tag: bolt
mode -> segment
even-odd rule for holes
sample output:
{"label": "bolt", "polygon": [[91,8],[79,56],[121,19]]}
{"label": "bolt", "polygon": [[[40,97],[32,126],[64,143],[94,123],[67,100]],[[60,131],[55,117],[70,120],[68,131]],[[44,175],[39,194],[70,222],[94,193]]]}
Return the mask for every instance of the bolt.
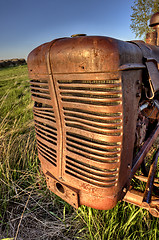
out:
{"label": "bolt", "polygon": [[136,97],[141,97],[141,95],[142,94],[138,93],[137,92]]}
{"label": "bolt", "polygon": [[128,169],[132,168],[131,167],[129,163],[128,165]]}
{"label": "bolt", "polygon": [[123,192],[126,193],[127,189],[125,188],[123,188]]}
{"label": "bolt", "polygon": [[136,84],[140,84],[140,81],[138,80],[137,79]]}

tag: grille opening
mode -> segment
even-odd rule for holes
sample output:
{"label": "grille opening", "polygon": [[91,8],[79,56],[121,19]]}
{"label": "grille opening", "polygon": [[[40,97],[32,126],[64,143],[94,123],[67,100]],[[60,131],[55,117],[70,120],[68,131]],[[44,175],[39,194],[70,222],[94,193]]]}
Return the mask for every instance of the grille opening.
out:
{"label": "grille opening", "polygon": [[117,174],[118,170],[117,168],[111,169],[105,169],[99,168],[95,166],[85,163],[87,162],[82,162],[76,159],[69,156],[66,156],[66,158],[67,160],[72,162],[75,163],[80,164],[81,166],[89,168],[103,173],[112,174]]}
{"label": "grille opening", "polygon": [[69,138],[71,137],[67,137],[66,140],[72,143],[74,143],[88,148],[100,151],[111,152],[116,152],[120,150],[120,148],[105,148],[93,145],[86,142],[87,143],[79,141],[76,139],[77,140],[73,139]]}
{"label": "grille opening", "polygon": [[43,93],[37,92],[35,95],[35,93],[31,91],[32,92],[32,96],[35,97],[37,97],[43,99],[49,99],[50,100],[51,99],[49,95],[48,97],[47,93],[46,95]]}
{"label": "grille opening", "polygon": [[101,129],[108,130],[106,129],[110,130],[121,129],[121,126],[119,125],[113,126],[111,125],[107,126],[106,124],[100,125],[95,124],[91,122],[79,120],[80,119],[69,118],[65,118],[65,121],[70,122],[74,122],[79,123],[90,126],[90,127],[94,127],[98,129]]}
{"label": "grille opening", "polygon": [[121,104],[121,101],[117,101],[120,99],[116,99],[116,101],[112,102],[114,101],[110,102],[106,101],[107,102],[98,101],[94,101],[86,100],[75,98],[62,98],[62,101],[67,102],[72,102],[86,104],[94,105],[103,106],[116,106]]}
{"label": "grille opening", "polygon": [[56,188],[60,193],[64,194],[65,192],[65,190],[63,186],[61,186],[63,185],[57,182],[56,183]]}
{"label": "grille opening", "polygon": [[72,166],[68,166],[68,165],[65,167],[69,170],[71,170],[71,171],[76,173],[89,179],[90,179],[100,182],[111,183],[117,180],[115,178],[113,179],[103,179],[105,178],[102,179],[95,176],[91,174],[88,174],[84,172],[79,170],[79,169],[80,168],[76,169]]}
{"label": "grille opening", "polygon": [[38,108],[42,108],[42,103],[36,102],[35,100],[34,107]]}
{"label": "grille opening", "polygon": [[55,117],[50,116],[52,117],[50,117],[46,115],[39,114],[39,113],[34,111],[34,115],[39,118],[48,120],[53,122],[56,123],[55,119],[53,118]]}
{"label": "grille opening", "polygon": [[93,115],[103,117],[116,117],[120,116],[120,118],[122,114],[121,112],[115,113],[96,112],[85,110],[86,109],[72,108],[64,107],[63,109],[67,111],[75,112],[79,113],[77,112]]}
{"label": "grille opening", "polygon": [[38,149],[49,157],[53,158],[56,163],[56,158],[57,158],[56,154],[55,154],[51,152],[47,149],[43,148],[38,144]]}
{"label": "grille opening", "polygon": [[50,139],[46,136],[38,132],[41,132],[36,129],[36,132],[37,136],[38,136],[43,139],[54,145],[57,145],[57,142],[52,140],[52,138]]}
{"label": "grille opening", "polygon": [[47,155],[49,154],[45,152],[47,151],[44,151],[40,148],[38,148],[39,152],[42,154],[44,155],[42,156],[48,157],[46,158],[50,159],[51,162],[56,162],[56,158],[52,157],[54,156]]}
{"label": "grille opening", "polygon": [[41,89],[42,88],[48,90],[49,88],[47,83],[40,83],[32,82],[30,86],[32,88],[37,88]]}
{"label": "grille opening", "polygon": [[92,151],[93,149],[92,150],[90,149],[83,148],[77,145],[71,144],[67,142],[67,146],[70,147],[71,147],[77,150],[88,153],[89,154],[95,155],[100,157],[107,158],[113,158],[118,156],[116,155],[120,152],[119,151],[115,153],[114,152],[112,153],[113,152],[108,152],[105,154],[100,152],[96,152]]}
{"label": "grille opening", "polygon": [[[85,172],[89,174],[91,174],[91,176],[94,175],[96,176],[94,177],[98,176],[96,177],[101,177],[100,179],[100,181],[102,177],[103,179],[106,178],[115,178],[116,181],[116,174],[109,174],[109,175],[105,173],[98,173],[91,171],[91,169],[82,168],[81,166],[77,165],[76,164],[69,161],[66,161],[67,167],[69,164],[71,168],[72,165],[72,167],[77,168],[77,169]],[[111,182],[111,179],[110,180]]]}
{"label": "grille opening", "polygon": [[45,95],[46,96],[51,94],[49,93],[48,89],[39,88],[35,87],[37,88],[33,88],[32,87],[31,92],[36,94],[37,92],[37,94],[40,93]]}
{"label": "grille opening", "polygon": [[[37,132],[43,135],[44,135],[52,140],[57,140],[57,138],[56,137],[49,134],[48,133],[48,132],[43,129],[40,129],[36,127],[36,126],[35,124],[35,128]],[[52,135],[52,132],[51,133]]]}
{"label": "grille opening", "polygon": [[46,160],[56,167],[57,166],[56,163],[51,160],[44,154],[40,151],[39,151],[41,156]]}
{"label": "grille opening", "polygon": [[65,148],[70,152],[71,152],[79,156],[81,156],[87,159],[89,159],[97,162],[108,163],[115,163],[119,162],[119,156],[117,154],[109,156],[107,157],[109,158],[97,157],[99,158],[91,156],[90,153],[88,156],[86,153],[82,153],[77,151],[73,149],[70,149],[69,147]]}
{"label": "grille opening", "polygon": [[39,83],[37,84],[41,83],[48,84],[48,81],[46,80],[41,80],[33,79],[29,82],[32,84],[33,83]]}
{"label": "grille opening", "polygon": [[40,110],[34,108],[34,112],[38,114],[44,115],[52,118],[55,118],[54,113],[47,110],[40,109]]}
{"label": "grille opening", "polygon": [[80,129],[86,131],[95,133],[109,136],[120,136],[121,134],[121,132],[113,132],[115,131],[111,132],[105,132],[98,130],[93,129],[88,127],[82,126],[81,125],[72,123],[73,124],[69,123],[66,123],[66,126],[73,128]]}
{"label": "grille opening", "polygon": [[50,105],[39,102],[36,102],[35,100],[34,106],[41,109],[41,108],[46,109],[50,109],[48,110],[53,111],[52,106]]}
{"label": "grille opening", "polygon": [[113,142],[107,142],[99,140],[94,140],[96,139],[89,138],[85,136],[70,132],[66,132],[66,135],[74,137],[78,139],[79,139],[90,142],[97,144],[99,144],[105,146],[121,146],[121,143]]}
{"label": "grille opening", "polygon": [[121,123],[121,119],[117,119],[111,120],[104,119],[91,117],[87,115],[86,116],[79,113],[65,112],[64,111],[64,115],[67,116],[77,118],[91,121],[96,122],[108,124],[119,123]]}
{"label": "grille opening", "polygon": [[40,107],[42,108],[36,107],[34,105],[34,110],[38,112],[41,112],[47,114],[48,113],[52,114],[50,115],[55,118],[54,114],[53,116],[54,112],[52,109],[47,108],[44,108]]}
{"label": "grille opening", "polygon": [[56,132],[52,134],[57,135],[56,131],[57,133],[57,129],[52,126],[49,125],[36,120],[35,119],[35,124],[36,124],[43,128],[44,127],[48,127],[46,128],[52,129],[48,131],[53,132],[51,130],[55,131]]}
{"label": "grille opening", "polygon": [[104,84],[105,87],[105,84],[108,84],[121,83],[121,80],[117,79],[112,79],[108,80],[58,80],[58,83],[61,84]]}
{"label": "grille opening", "polygon": [[76,87],[64,86],[60,86],[58,87],[62,90],[71,90],[75,91],[73,90],[77,91],[75,90],[80,91],[90,91],[97,92],[95,91],[100,92],[115,92],[116,90],[117,94],[120,90],[121,92],[121,88],[120,84],[119,87],[114,87],[114,85],[112,85],[112,87],[107,88],[103,88],[103,86],[100,87],[102,88],[98,87],[94,88],[96,87]]}
{"label": "grille opening", "polygon": [[61,95],[64,96],[72,96],[86,98],[90,98],[103,99],[107,99],[111,98],[110,99],[115,98],[119,98],[122,96],[119,94],[107,95],[103,95],[97,94],[99,95],[95,94],[97,95],[93,94],[90,94],[74,92],[61,92]]}
{"label": "grille opening", "polygon": [[56,122],[55,119],[54,112],[52,108],[52,106],[45,104],[37,102],[35,102],[34,107],[34,115],[38,117],[39,118],[46,119],[50,121],[50,120],[54,122]]}
{"label": "grille opening", "polygon": [[110,185],[101,184],[96,182],[92,182],[92,181],[86,178],[84,178],[79,175],[77,177],[77,173],[75,174],[68,170],[66,170],[66,173],[74,177],[86,182],[99,187],[105,188],[109,188],[115,186],[115,183],[109,184]]}
{"label": "grille opening", "polygon": [[39,92],[37,91],[47,93],[49,94],[49,90],[48,87],[44,86],[40,87],[42,86],[37,86],[31,85],[31,89],[36,92],[36,91]]}
{"label": "grille opening", "polygon": [[38,139],[37,140],[38,145],[41,145],[41,147],[47,149],[48,152],[48,150],[51,151],[51,155],[53,151],[53,155],[55,153],[56,155],[56,150],[46,145]]}

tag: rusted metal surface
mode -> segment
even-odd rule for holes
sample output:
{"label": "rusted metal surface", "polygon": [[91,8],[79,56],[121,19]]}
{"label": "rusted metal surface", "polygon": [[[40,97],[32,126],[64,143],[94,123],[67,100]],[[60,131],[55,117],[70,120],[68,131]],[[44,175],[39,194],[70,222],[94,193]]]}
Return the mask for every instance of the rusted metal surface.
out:
{"label": "rusted metal surface", "polygon": [[[143,182],[147,182],[148,178],[148,177],[141,175],[135,175],[134,177],[139,180]],[[155,178],[154,181],[153,185],[157,187],[159,187],[159,178]]]}
{"label": "rusted metal surface", "polygon": [[152,196],[151,203],[144,206],[142,205],[143,197],[143,193],[135,190],[131,190],[129,191],[128,191],[123,200],[129,203],[131,203],[135,205],[143,208],[148,210],[154,217],[159,217],[159,197],[157,196]]}
{"label": "rusted metal surface", "polygon": [[148,98],[154,98],[154,96],[159,90],[159,73],[158,69],[157,60],[153,57],[152,52],[151,46],[149,46],[141,41],[133,41],[141,50],[143,54],[143,59],[144,57],[145,64],[147,68],[149,76],[149,81],[151,92],[151,96]]}
{"label": "rusted metal surface", "polygon": [[[143,60],[143,53],[139,45],[129,42],[125,42],[107,37],[76,35],[72,38],[66,38],[58,39],[42,45],[38,47],[29,54],[28,59],[28,65],[29,75],[31,79],[31,88],[32,98],[34,102],[34,118],[39,158],[47,181],[48,188],[76,208],[83,204],[98,209],[110,209],[116,205],[119,200],[122,200],[129,187],[131,179],[146,155],[159,132],[159,125],[145,143],[136,157],[133,162],[135,137],[140,105],[146,108],[149,104],[145,105],[145,99],[143,99],[143,104],[140,104],[143,96],[143,74],[147,71],[145,62]],[[159,50],[154,48],[153,51],[157,57]],[[146,134],[146,132],[142,140],[143,142]],[[147,125],[144,129],[147,131]]]}
{"label": "rusted metal surface", "polygon": [[[152,215],[156,217],[159,217],[159,196],[156,196],[152,195],[153,186],[155,186],[154,181],[156,172],[157,164],[159,156],[159,151],[158,149],[153,159],[153,162],[150,168],[149,174],[147,178],[142,176],[134,176],[137,178],[142,181],[146,181],[146,185],[144,193],[132,189],[129,191],[127,193],[123,200],[130,203],[134,204],[138,206],[146,209],[149,210]],[[157,184],[156,184],[157,186],[159,185]]]}

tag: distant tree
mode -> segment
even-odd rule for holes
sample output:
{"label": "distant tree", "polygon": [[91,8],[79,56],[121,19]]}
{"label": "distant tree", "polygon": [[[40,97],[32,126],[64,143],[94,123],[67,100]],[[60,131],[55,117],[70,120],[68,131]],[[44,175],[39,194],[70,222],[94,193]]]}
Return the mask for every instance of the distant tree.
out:
{"label": "distant tree", "polygon": [[159,0],[135,0],[134,3],[135,4],[131,7],[133,11],[133,12],[131,16],[131,22],[132,22],[130,26],[131,30],[136,34],[136,38],[137,37],[145,36],[149,29],[149,21],[153,13],[158,12],[159,12]]}

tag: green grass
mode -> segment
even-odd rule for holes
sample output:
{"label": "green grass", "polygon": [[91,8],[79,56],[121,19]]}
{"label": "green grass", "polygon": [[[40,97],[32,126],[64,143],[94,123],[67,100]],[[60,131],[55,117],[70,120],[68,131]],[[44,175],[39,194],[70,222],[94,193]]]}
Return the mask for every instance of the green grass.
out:
{"label": "green grass", "polygon": [[78,210],[74,210],[71,206],[52,193],[48,190],[41,170],[37,152],[32,110],[33,105],[30,95],[29,82],[27,72],[27,66],[20,66],[0,70],[0,239],[8,238],[21,239],[75,239],[107,240],[108,239],[142,239],[147,240],[151,239],[155,240],[159,239],[159,227],[158,220],[150,215],[148,211],[120,201],[114,209],[107,211],[101,211],[82,206]]}

